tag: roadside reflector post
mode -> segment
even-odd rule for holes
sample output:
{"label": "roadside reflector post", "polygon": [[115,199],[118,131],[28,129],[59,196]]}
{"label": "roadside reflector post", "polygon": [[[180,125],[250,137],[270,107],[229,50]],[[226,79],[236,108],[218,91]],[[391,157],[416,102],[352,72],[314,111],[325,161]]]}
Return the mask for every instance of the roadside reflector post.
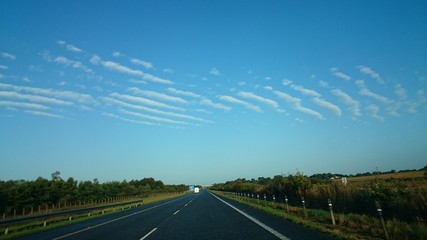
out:
{"label": "roadside reflector post", "polygon": [[48,226],[47,225],[47,221],[44,221],[43,226],[44,227]]}
{"label": "roadside reflector post", "polygon": [[302,195],[301,199],[304,213],[304,217],[307,218],[306,206],[305,201],[305,199]]}
{"label": "roadside reflector post", "polygon": [[333,225],[337,224],[335,222],[335,220],[333,212],[333,208],[331,200],[332,199],[328,199],[328,204],[330,211],[332,223]]}
{"label": "roadside reflector post", "polygon": [[288,202],[288,198],[285,194],[285,200],[287,213],[289,214],[289,207]]}
{"label": "roadside reflector post", "polygon": [[379,217],[380,217],[381,223],[385,234],[386,240],[389,240],[390,238],[387,231],[383,216],[382,211],[382,209],[379,202],[377,201],[375,201],[375,203]]}
{"label": "roadside reflector post", "polygon": [[7,235],[9,230],[10,229],[6,228],[4,234]]}
{"label": "roadside reflector post", "polygon": [[264,201],[265,205],[264,203],[265,207],[267,205],[266,202],[266,194],[264,192]]}
{"label": "roadside reflector post", "polygon": [[257,192],[257,203],[259,204],[260,203],[259,200],[259,194]]}
{"label": "roadside reflector post", "polygon": [[276,209],[275,196],[273,193],[273,203],[274,209]]}

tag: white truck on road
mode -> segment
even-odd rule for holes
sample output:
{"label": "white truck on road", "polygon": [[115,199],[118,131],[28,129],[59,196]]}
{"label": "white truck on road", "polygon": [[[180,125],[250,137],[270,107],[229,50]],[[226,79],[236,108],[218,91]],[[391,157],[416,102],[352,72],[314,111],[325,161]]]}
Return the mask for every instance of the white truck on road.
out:
{"label": "white truck on road", "polygon": [[194,188],[194,193],[199,193],[200,189],[197,187]]}

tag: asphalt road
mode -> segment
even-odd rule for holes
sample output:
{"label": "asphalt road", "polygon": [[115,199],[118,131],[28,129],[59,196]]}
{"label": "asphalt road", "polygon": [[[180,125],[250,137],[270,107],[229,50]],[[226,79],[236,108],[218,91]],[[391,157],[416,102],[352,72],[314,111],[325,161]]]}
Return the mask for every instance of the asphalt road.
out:
{"label": "asphalt road", "polygon": [[132,209],[128,211],[118,213],[38,233],[21,238],[22,239],[136,239],[144,240],[171,239],[183,240],[194,239],[276,239],[313,239],[320,240],[333,238],[329,236],[279,218],[231,201],[220,198],[205,190],[197,194],[193,194],[162,202]]}

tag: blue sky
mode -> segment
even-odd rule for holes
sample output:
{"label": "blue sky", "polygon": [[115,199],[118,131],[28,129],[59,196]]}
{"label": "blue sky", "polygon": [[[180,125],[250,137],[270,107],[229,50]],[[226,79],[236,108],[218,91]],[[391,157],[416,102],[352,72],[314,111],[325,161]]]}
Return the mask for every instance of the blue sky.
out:
{"label": "blue sky", "polygon": [[421,168],[427,163],[427,1],[129,1],[0,1],[0,179],[33,179],[39,176],[48,177],[57,170],[65,176],[87,181],[95,178],[105,181],[153,177],[166,183],[207,184],[240,178],[254,178],[293,173],[298,169],[308,175],[325,172],[350,174],[378,170],[382,171]]}

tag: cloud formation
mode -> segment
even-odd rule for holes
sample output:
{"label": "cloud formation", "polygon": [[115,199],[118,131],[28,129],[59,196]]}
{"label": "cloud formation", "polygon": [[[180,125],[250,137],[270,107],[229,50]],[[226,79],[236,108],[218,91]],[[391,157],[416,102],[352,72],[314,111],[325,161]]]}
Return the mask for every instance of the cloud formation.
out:
{"label": "cloud formation", "polygon": [[301,112],[312,116],[317,118],[321,120],[323,120],[325,119],[320,113],[308,108],[302,106],[301,103],[301,99],[294,97],[286,93],[278,91],[274,91],[274,94],[279,98],[287,101],[293,108],[294,109]]}
{"label": "cloud formation", "polygon": [[16,56],[12,54],[4,52],[0,52],[0,56],[2,56],[4,58],[11,60],[15,60],[16,58]]}
{"label": "cloud formation", "polygon": [[107,69],[125,74],[141,77],[142,79],[158,83],[171,85],[174,84],[172,81],[165,79],[160,78],[156,76],[146,73],[140,70],[136,70],[112,61],[103,61],[99,56],[95,55],[91,58],[90,62],[95,65],[100,64]]}
{"label": "cloud formation", "polygon": [[255,93],[249,92],[240,91],[238,94],[238,96],[248,99],[254,100],[269,106],[272,108],[277,108],[279,107],[278,103],[270,99],[259,96],[254,94]]}
{"label": "cloud formation", "polygon": [[66,50],[78,53],[81,53],[82,51],[83,50],[71,44],[69,44],[62,40],[59,40],[57,41],[58,45],[59,45],[66,48]]}
{"label": "cloud formation", "polygon": [[220,74],[220,71],[216,68],[214,67],[212,68],[211,69],[209,73],[212,75],[217,76],[221,75]]}
{"label": "cloud formation", "polygon": [[330,91],[332,92],[331,93],[339,98],[341,102],[348,106],[348,109],[352,114],[355,117],[361,116],[360,105],[361,104],[346,93],[339,89],[334,89]]}
{"label": "cloud formation", "polygon": [[358,68],[361,73],[365,75],[369,75],[369,76],[377,81],[377,83],[382,84],[384,84],[384,80],[381,78],[380,74],[375,72],[375,71],[368,67],[364,66],[356,66],[356,68]]}
{"label": "cloud formation", "polygon": [[174,110],[183,110],[180,108],[176,107],[159,102],[150,99],[139,97],[124,94],[114,93],[116,92],[112,93],[111,92],[110,96],[116,98],[120,99],[137,103],[145,105],[147,105],[155,107],[164,108]]}
{"label": "cloud formation", "polygon": [[0,100],[0,106],[2,106],[8,108],[23,108],[30,109],[45,110],[49,109],[49,107],[41,104],[32,103],[22,102],[10,101],[6,101]]}
{"label": "cloud formation", "polygon": [[219,103],[215,103],[210,100],[210,99],[205,98],[200,101],[201,106],[202,105],[209,106],[214,108],[226,111],[230,111],[232,109],[229,107]]}
{"label": "cloud formation", "polygon": [[97,105],[97,102],[91,95],[87,94],[79,93],[71,91],[66,91],[50,89],[38,88],[33,87],[19,86],[8,84],[0,83],[0,89],[6,89],[21,92],[21,91],[38,95],[42,95],[55,98],[66,99],[83,104]]}
{"label": "cloud formation", "polygon": [[142,66],[147,69],[151,69],[153,68],[153,64],[150,62],[145,61],[138,59],[134,58],[129,61],[136,65]]}
{"label": "cloud formation", "polygon": [[169,88],[166,90],[173,94],[178,95],[189,97],[196,98],[201,98],[201,95],[188,91],[176,90],[178,89],[173,88]]}
{"label": "cloud formation", "polygon": [[339,69],[335,67],[331,67],[333,68],[330,68],[330,72],[335,76],[343,80],[348,81],[352,78],[349,75],[345,74],[344,73],[339,71]]}
{"label": "cloud formation", "polygon": [[366,107],[366,110],[369,116],[379,121],[384,122],[384,118],[378,114],[378,113],[380,109],[377,105],[371,104]]}
{"label": "cloud formation", "polygon": [[375,93],[368,89],[365,84],[363,80],[356,80],[356,83],[360,88],[359,94],[361,95],[370,97],[385,104],[389,104],[393,101],[390,100],[386,97]]}
{"label": "cloud formation", "polygon": [[223,95],[218,97],[220,100],[235,104],[241,105],[248,109],[258,112],[262,112],[261,108],[257,106],[253,105],[249,103],[238,99],[231,96],[225,96]]}
{"label": "cloud formation", "polygon": [[169,95],[157,92],[145,90],[141,90],[141,89],[134,87],[128,88],[128,90],[134,94],[138,94],[143,95],[147,97],[156,99],[158,100],[171,102],[175,103],[184,104],[188,103],[187,101],[179,97],[169,96]]}

